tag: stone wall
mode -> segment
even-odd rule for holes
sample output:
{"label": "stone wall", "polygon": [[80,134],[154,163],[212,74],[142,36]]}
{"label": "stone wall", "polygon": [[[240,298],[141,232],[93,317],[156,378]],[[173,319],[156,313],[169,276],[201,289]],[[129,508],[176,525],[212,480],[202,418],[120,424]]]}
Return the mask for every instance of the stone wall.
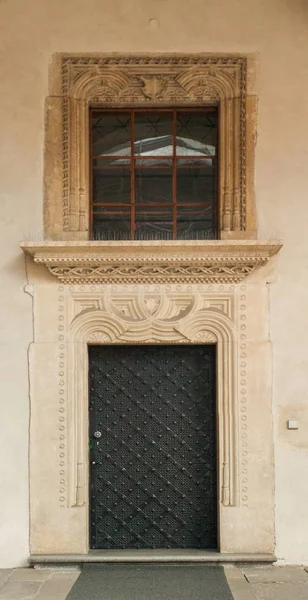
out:
{"label": "stone wall", "polygon": [[[271,320],[269,330],[274,363],[273,394],[275,459],[276,465],[276,556],[290,563],[308,563],[307,520],[308,413],[305,395],[308,382],[307,357],[308,328],[307,303],[307,232],[306,201],[308,189],[307,168],[307,149],[308,127],[306,101],[308,62],[308,8],[305,0],[200,0],[188,0],[182,3],[176,0],[87,1],[32,0],[26,4],[21,0],[2,0],[0,4],[1,106],[0,116],[2,147],[0,171],[1,189],[1,338],[1,449],[0,478],[3,491],[0,498],[1,535],[0,540],[0,567],[23,564],[28,557],[28,437],[29,415],[27,352],[32,339],[32,298],[22,290],[27,281],[24,257],[18,246],[22,239],[34,240],[42,238],[43,201],[44,98],[48,95],[48,68],[52,55],[57,52],[221,52],[258,53],[259,67],[258,94],[259,98],[258,135],[256,151],[256,192],[259,239],[284,239],[284,247],[279,256],[278,280],[270,285]],[[299,418],[299,432],[286,431],[287,418]]]}

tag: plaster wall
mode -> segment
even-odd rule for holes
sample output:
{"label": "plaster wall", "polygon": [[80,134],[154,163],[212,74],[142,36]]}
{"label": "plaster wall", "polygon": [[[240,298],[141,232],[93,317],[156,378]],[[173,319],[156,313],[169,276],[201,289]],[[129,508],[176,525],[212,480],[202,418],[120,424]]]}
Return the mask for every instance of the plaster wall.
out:
{"label": "plaster wall", "polygon": [[[308,326],[307,304],[308,296],[307,208],[306,201],[308,193],[307,164],[308,118],[305,98],[308,90],[308,6],[304,0],[188,0],[182,3],[177,0],[87,1],[69,0],[65,2],[41,0],[1,0],[0,5],[0,53],[1,75],[0,113],[1,147],[0,178],[1,182],[0,245],[2,294],[0,300],[0,342],[1,362],[0,476],[2,491],[0,498],[0,567],[23,565],[28,555],[28,429],[29,419],[27,351],[32,339],[32,298],[22,290],[27,281],[24,258],[19,248],[20,239],[36,240],[42,237],[44,114],[44,100],[48,93],[48,64],[54,52],[258,52],[260,66],[258,87],[259,107],[256,158],[256,192],[259,239],[282,238],[285,245],[279,256],[278,280],[270,284],[271,319],[269,329],[274,365],[273,398],[276,474],[276,556],[290,563],[308,563],[307,521],[308,414],[306,397],[308,385],[307,364]],[[299,432],[286,431],[287,418],[299,418]]]}

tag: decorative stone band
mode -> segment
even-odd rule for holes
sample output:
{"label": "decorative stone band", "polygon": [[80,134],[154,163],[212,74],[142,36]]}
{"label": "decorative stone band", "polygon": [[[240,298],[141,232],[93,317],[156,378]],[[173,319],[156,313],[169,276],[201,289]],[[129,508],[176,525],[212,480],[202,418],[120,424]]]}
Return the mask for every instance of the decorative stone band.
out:
{"label": "decorative stone band", "polygon": [[201,242],[187,241],[159,242],[52,242],[22,242],[21,247],[25,253],[33,257],[35,263],[45,265],[51,273],[64,283],[71,284],[136,283],[238,283],[258,268],[266,264],[271,257],[279,251],[282,245],[281,241],[264,241],[243,240],[235,241],[212,240]]}

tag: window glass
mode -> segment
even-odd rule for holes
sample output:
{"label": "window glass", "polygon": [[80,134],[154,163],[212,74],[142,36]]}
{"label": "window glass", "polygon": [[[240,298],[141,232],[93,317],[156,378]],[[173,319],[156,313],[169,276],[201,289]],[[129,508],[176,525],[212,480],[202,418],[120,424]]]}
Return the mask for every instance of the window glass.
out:
{"label": "window glass", "polygon": [[92,126],[92,178],[91,221],[92,239],[123,239],[158,240],[163,239],[213,239],[217,236],[217,111],[214,107],[201,109],[185,109],[102,111],[93,110],[91,114]]}

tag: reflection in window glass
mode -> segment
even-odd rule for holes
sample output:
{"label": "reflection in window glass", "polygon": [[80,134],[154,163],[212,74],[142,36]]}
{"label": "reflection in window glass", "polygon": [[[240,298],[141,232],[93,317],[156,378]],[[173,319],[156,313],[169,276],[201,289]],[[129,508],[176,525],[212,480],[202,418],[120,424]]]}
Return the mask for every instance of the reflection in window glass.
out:
{"label": "reflection in window glass", "polygon": [[160,208],[142,208],[136,207],[136,226],[135,239],[142,240],[173,240],[173,222],[172,207]]}
{"label": "reflection in window glass", "polygon": [[92,183],[91,218],[92,238],[97,239],[214,239],[217,235],[217,110],[214,108],[147,110],[141,109],[119,111],[92,111]]}

